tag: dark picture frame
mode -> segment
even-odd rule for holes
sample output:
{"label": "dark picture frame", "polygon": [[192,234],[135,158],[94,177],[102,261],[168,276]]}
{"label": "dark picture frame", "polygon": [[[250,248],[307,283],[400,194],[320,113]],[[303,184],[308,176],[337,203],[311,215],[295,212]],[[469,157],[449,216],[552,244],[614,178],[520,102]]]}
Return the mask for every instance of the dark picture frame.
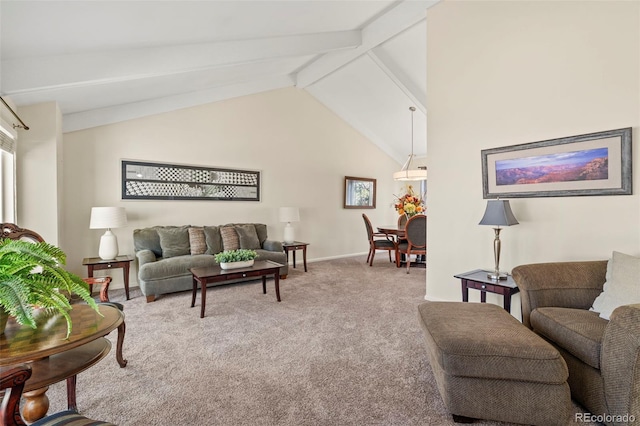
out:
{"label": "dark picture frame", "polygon": [[260,201],[260,189],[261,173],[257,171],[189,165],[139,161],[131,160],[122,160],[122,200],[196,200],[219,201]]}
{"label": "dark picture frame", "polygon": [[484,150],[481,151],[483,192],[483,198],[487,199],[500,197],[509,198],[606,195],[632,195],[632,131],[630,127],[618,129]]}
{"label": "dark picture frame", "polygon": [[369,178],[345,176],[344,181],[344,209],[376,209],[376,179]]}

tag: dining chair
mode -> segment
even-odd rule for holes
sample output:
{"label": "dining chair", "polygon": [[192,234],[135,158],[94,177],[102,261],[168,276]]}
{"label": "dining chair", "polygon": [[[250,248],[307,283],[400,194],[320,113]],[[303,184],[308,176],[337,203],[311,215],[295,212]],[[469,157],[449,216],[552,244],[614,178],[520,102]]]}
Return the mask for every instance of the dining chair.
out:
{"label": "dining chair", "polygon": [[401,214],[403,215],[399,215],[397,222],[398,229],[402,228],[406,225],[407,219],[408,221],[406,214]]}
{"label": "dining chair", "polygon": [[426,233],[427,229],[426,224],[426,215],[419,214],[412,217],[408,220],[405,226],[405,234],[406,242],[399,243],[397,246],[396,255],[396,265],[400,268],[400,254],[406,254],[407,275],[410,271],[411,261],[410,256],[411,254],[420,255],[426,255]]}
{"label": "dining chair", "polygon": [[[43,237],[36,232],[29,229],[22,228],[12,223],[0,223],[0,238],[6,238],[14,240],[28,240],[36,243],[45,241]],[[67,392],[67,402],[69,410],[76,410],[77,406],[76,390],[77,382],[77,375],[66,378]],[[116,358],[121,368],[127,366],[127,360],[123,359],[122,351],[124,338],[126,331],[126,324],[124,320],[118,327],[118,333],[116,347]],[[123,311],[124,307],[122,304],[114,302],[103,302],[102,299],[97,304],[109,305]]]}
{"label": "dining chair", "polygon": [[[366,214],[362,214],[366,227],[369,244],[369,253],[366,261],[367,261],[371,267],[372,265],[376,250],[384,250],[389,252],[389,261],[392,262],[391,252],[396,250],[396,242],[389,238],[389,236],[383,233],[375,233],[370,220]],[[385,237],[383,239],[379,237]]]}
{"label": "dining chair", "polygon": [[[0,375],[0,394],[4,393],[0,410],[0,424],[4,426],[9,426],[26,425],[20,413],[19,407],[21,398],[25,383],[32,374],[30,364],[20,364],[9,369],[3,369]],[[114,424],[106,422],[93,420],[81,415],[75,410],[67,410],[43,418],[31,424],[31,426],[60,426],[64,425],[85,426],[114,426]]]}

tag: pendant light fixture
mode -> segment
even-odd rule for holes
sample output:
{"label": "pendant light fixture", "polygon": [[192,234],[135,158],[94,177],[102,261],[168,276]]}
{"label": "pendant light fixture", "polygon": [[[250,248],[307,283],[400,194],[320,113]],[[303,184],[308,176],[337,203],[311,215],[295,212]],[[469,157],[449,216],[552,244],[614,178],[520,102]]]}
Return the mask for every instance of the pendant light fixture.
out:
{"label": "pendant light fixture", "polygon": [[393,174],[394,180],[401,181],[416,181],[427,180],[427,172],[426,168],[411,169],[411,165],[414,155],[413,151],[414,143],[414,131],[413,118],[416,108],[412,106],[408,109],[411,111],[411,152],[407,160],[400,171]]}

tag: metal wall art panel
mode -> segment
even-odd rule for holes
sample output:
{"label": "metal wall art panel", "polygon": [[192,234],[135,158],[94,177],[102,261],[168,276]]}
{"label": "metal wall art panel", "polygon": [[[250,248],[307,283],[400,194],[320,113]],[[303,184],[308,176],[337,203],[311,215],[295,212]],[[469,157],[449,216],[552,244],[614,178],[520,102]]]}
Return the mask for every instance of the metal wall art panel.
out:
{"label": "metal wall art panel", "polygon": [[122,199],[153,200],[200,200],[233,201],[260,201],[260,171],[254,171],[196,166],[122,160]]}

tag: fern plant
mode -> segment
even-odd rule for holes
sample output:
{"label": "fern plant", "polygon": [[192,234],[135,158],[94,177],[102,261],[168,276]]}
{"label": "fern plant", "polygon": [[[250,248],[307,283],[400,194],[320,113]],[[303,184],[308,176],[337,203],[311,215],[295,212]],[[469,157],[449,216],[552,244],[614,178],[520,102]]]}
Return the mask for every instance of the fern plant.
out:
{"label": "fern plant", "polygon": [[76,294],[98,312],[98,308],[89,291],[89,286],[78,276],[68,272],[62,267],[66,262],[66,254],[59,248],[45,242],[36,243],[18,240],[2,239],[0,243],[0,311],[4,310],[9,315],[14,317],[19,324],[26,325],[36,329],[36,322],[34,314],[36,308],[43,309],[49,313],[60,313],[67,321],[67,338],[73,328],[69,312],[72,308],[70,302],[65,293],[71,295]]}

